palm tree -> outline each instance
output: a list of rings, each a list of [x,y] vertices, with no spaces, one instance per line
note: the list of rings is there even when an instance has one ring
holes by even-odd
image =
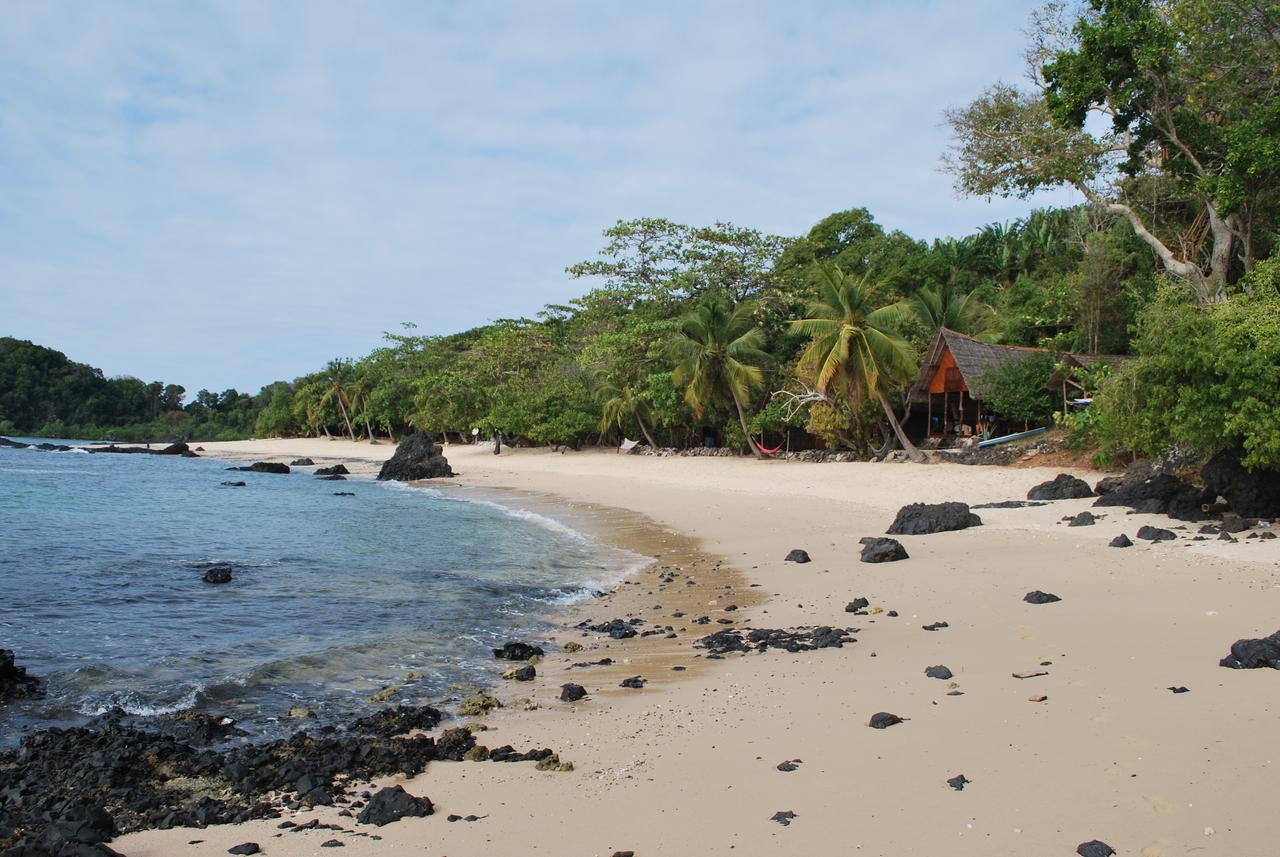
[[[753,454],[761,460],[765,457],[751,438],[742,404],[763,381],[761,366],[769,358],[761,349],[764,341],[763,331],[753,324],[751,304],[741,303],[732,308],[724,298],[713,298],[702,303],[682,319],[679,337],[672,348],[676,363],[673,373],[673,383],[685,387],[684,399],[699,418],[706,406],[732,402],[735,406],[746,441]]]
[[[325,371],[326,390],[320,401],[321,406],[335,400],[347,427],[348,433],[352,441],[356,441],[356,435],[347,409],[348,397],[346,388],[349,382],[350,366],[346,361],[336,359],[330,361],[327,365]]]
[[[909,345],[894,328],[902,313],[894,306],[872,309],[873,291],[865,278],[855,279],[847,276],[834,264],[826,264],[819,267],[822,278],[818,300],[808,311],[809,317],[791,322],[791,332],[810,336],[811,340],[797,362],[800,372],[808,375],[815,390],[828,398],[844,395],[855,413],[870,399],[878,400],[902,446],[913,461],[925,461],[925,457],[907,438],[884,393],[890,382],[907,380],[915,370],[915,358]]]
[[[658,448],[644,421],[644,415],[649,413],[648,403],[637,395],[631,385],[617,386],[602,379],[597,382],[596,393],[602,401],[602,416],[600,422],[601,432],[615,426],[621,427],[628,417],[634,418],[638,424],[641,431],[652,449]]]
[[[932,334],[944,327],[969,335],[980,334],[988,319],[995,312],[990,306],[976,299],[973,292],[963,294],[957,291],[952,283],[948,282],[931,288],[922,286],[892,308],[905,316],[913,317],[926,327]]]

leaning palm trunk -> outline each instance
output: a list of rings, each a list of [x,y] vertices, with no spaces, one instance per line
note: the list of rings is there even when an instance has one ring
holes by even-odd
[[[350,437],[353,442],[356,441],[356,435],[351,421],[348,415],[341,393],[339,393],[336,398]]]
[[[922,463],[928,460],[926,455],[914,446],[907,437],[888,402],[882,393],[877,391],[876,395],[899,441],[911,460],[918,463]]]
[[[367,417],[364,420],[370,444],[376,444],[376,436]]]
[[[752,439],[745,418],[745,414],[741,404],[736,394],[734,394],[733,399],[744,435],[749,448],[754,456],[759,460],[764,460],[765,456],[756,445]]]
[[[636,413],[635,416],[638,424],[643,434],[651,449],[657,450],[659,445],[657,445],[639,414],[640,413]]]

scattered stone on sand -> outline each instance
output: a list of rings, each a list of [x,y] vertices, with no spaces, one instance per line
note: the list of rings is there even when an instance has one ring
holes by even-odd
[[[1137,537],[1141,539],[1153,541],[1165,541],[1174,540],[1177,538],[1176,534],[1167,529],[1144,525],[1137,531]]]
[[[230,470],[236,470],[246,472],[251,472],[275,474],[288,474],[291,472],[289,466],[278,462],[256,462],[250,465],[228,468]]]
[[[1267,637],[1255,639],[1242,639],[1232,644],[1229,655],[1220,661],[1220,666],[1235,669],[1252,669],[1265,668],[1280,669],[1280,631]]]
[[[517,667],[513,667],[503,672],[501,676],[504,680],[527,681],[532,681],[536,676],[536,670],[534,666],[530,664]]]
[[[308,457],[302,457],[289,462],[291,467],[307,466],[314,466],[314,461]]]
[[[1039,703],[1046,702],[1049,698],[1045,695],[1033,695],[1035,696],[1028,697],[1028,701]]]
[[[1235,538],[1228,532],[1224,530],[1218,536],[1217,540],[1229,542],[1236,542],[1239,541]]]
[[[480,691],[463,699],[459,706],[459,713],[465,716],[480,716],[502,705],[497,698],[487,693]]]
[[[1047,505],[1047,503],[1042,501],[1014,500],[1007,500],[973,505],[971,509],[1011,509],[1018,508],[1035,507]]]
[[[1069,527],[1091,526],[1095,524],[1097,519],[1090,511],[1084,510],[1071,518],[1068,522]]]
[[[401,441],[394,455],[383,464],[377,477],[378,481],[411,481],[422,479],[449,477],[455,475],[441,451],[423,431],[417,431]]]
[[[228,565],[218,565],[210,568],[206,571],[202,578],[204,582],[212,584],[223,584],[231,582],[233,578],[232,571],[232,567]]]
[[[908,555],[902,544],[895,539],[887,538],[871,538],[864,540],[861,552],[861,561],[867,563],[877,563],[898,561],[908,559]]]
[[[351,474],[349,470],[345,465],[339,463],[331,466],[318,468],[314,471],[314,475],[318,477],[343,476]]]
[[[1054,500],[1087,498],[1095,495],[1088,483],[1083,480],[1065,473],[1060,473],[1053,480],[1036,485],[1029,491],[1027,496],[1029,500],[1050,501]]]
[[[963,791],[964,787],[972,782],[963,774],[959,774],[949,779],[945,782],[952,788],[958,791]]]
[[[575,702],[584,699],[587,695],[585,688],[581,685],[570,683],[566,683],[561,686],[560,700],[567,702]]]
[[[252,855],[259,854],[261,850],[260,846],[254,842],[246,842],[228,849],[228,853],[234,855]]]
[[[575,653],[583,649],[582,645],[573,641],[569,641],[564,643],[561,648],[564,653]]]
[[[1038,605],[1058,602],[1062,600],[1060,597],[1054,594],[1037,590],[1026,593],[1023,600],[1028,603]]]
[[[449,761],[464,761],[469,753],[477,744],[473,731],[465,727],[454,727],[443,731],[436,741],[436,758]]]
[[[858,614],[866,610],[869,606],[869,600],[863,597],[859,597],[848,603],[844,608],[845,612]]]
[[[641,689],[646,685],[646,680],[640,676],[633,676],[623,680],[619,686],[621,687],[633,689]]]
[[[784,560],[786,562],[792,562],[801,564],[811,562],[809,554],[804,549],[792,549],[787,555]]]
[[[714,655],[721,655],[731,652],[747,653],[752,651],[763,652],[770,648],[783,650],[793,653],[825,648],[842,648],[843,644],[857,642],[852,634],[856,629],[837,629],[826,626],[812,628],[801,628],[790,630],[768,629],[753,629],[745,632],[739,629],[727,629],[697,640],[693,646],[706,649]]]
[[[406,817],[427,817],[435,811],[432,803],[427,797],[416,797],[408,793],[399,784],[378,791],[368,802],[356,818],[359,823],[384,826]]]
[[[894,714],[886,712],[878,712],[871,717],[867,724],[870,728],[877,729],[884,729],[904,722],[902,718]]]
[[[1116,852],[1108,845],[1098,840],[1092,840],[1088,842],[1082,843],[1077,847],[1076,852],[1079,857],[1112,857]]]
[[[320,847],[324,848],[345,847],[345,844],[341,840],[335,839],[331,839],[321,843]]]
[[[1108,544],[1110,547],[1121,548],[1129,547],[1133,545],[1133,542],[1129,539],[1127,535],[1122,533],[1111,540]]]
[[[591,632],[608,634],[612,639],[627,639],[637,636],[635,625],[643,624],[643,620],[637,618],[629,621],[616,618],[605,622],[592,624],[588,621],[581,622],[577,627]],[[711,619],[707,618],[708,624]]]
[[[1179,694],[1188,693],[1189,689],[1184,686],[1171,686],[1166,689],[1175,694]]]
[[[981,518],[971,512],[967,504],[959,502],[945,502],[938,504],[916,503],[901,507],[895,519],[887,531],[888,535],[920,535],[959,530],[982,524]]]
[[[493,650],[494,658],[513,661],[526,661],[535,656],[542,657],[545,653],[541,647],[521,642],[509,642],[504,644],[502,648]]]
[[[781,772],[793,772],[797,770],[802,762],[800,759],[795,759],[791,760],[787,760],[780,763],[776,766],[776,769]]]
[[[953,673],[949,668],[943,665],[937,665],[926,668],[925,675],[930,678],[945,680],[949,680],[953,678]]]
[[[1012,673],[1012,677],[1019,679],[1028,679],[1048,675],[1049,673],[1045,671],[1023,671],[1021,672],[1016,672]]]
[[[923,630],[930,631],[935,631],[949,627],[948,623],[944,621],[939,621],[922,626]]]
[[[43,683],[41,679],[28,674],[26,668],[16,665],[14,652],[7,649],[0,649],[0,702],[16,699],[37,698],[43,695]]]
[[[799,816],[792,811],[779,811],[770,817],[770,820],[774,821],[785,827],[790,825],[793,819],[797,818]]]
[[[1203,524],[1197,531],[1198,534],[1203,535],[1217,535],[1221,532],[1221,528],[1212,524]]]
[[[1251,528],[1251,522],[1235,512],[1223,512],[1220,528],[1221,530],[1232,534],[1243,532]]]

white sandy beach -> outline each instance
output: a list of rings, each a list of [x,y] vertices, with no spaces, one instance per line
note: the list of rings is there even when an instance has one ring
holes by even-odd
[[[275,821],[200,830],[149,831],[119,838],[111,846],[131,857],[218,854],[245,840],[259,843],[266,855],[311,855],[336,835],[353,854],[494,855],[774,855],[1072,855],[1080,842],[1100,838],[1124,856],[1274,855],[1273,797],[1280,782],[1271,736],[1280,708],[1280,676],[1271,670],[1231,671],[1217,666],[1233,640],[1273,633],[1280,625],[1280,541],[1139,543],[1128,549],[1107,548],[1109,538],[1148,523],[1177,529],[1178,522],[1109,507],[1094,527],[1067,529],[1060,519],[1090,506],[1091,500],[1062,501],[1038,508],[979,511],[985,526],[954,533],[901,538],[911,559],[877,566],[858,562],[860,537],[881,534],[906,502],[1018,500],[1057,469],[893,464],[813,464],[708,458],[652,458],[595,451],[576,453],[449,446],[445,453],[459,476],[448,490],[496,492],[571,517],[590,514],[623,543],[664,555],[615,596],[569,612],[603,620],[633,614],[655,622],[698,597],[700,612],[748,627],[845,626],[860,628],[855,645],[806,653],[771,652],[707,661],[690,644],[721,625],[693,626],[672,617],[678,640],[610,642],[562,633],[589,646],[576,656],[550,654],[533,683],[497,689],[500,699],[532,695],[543,707],[529,712],[506,709],[486,719],[485,745],[553,748],[577,767],[570,773],[536,772],[532,764],[434,763],[404,787],[435,802],[436,815],[368,829],[330,811],[301,813],[381,836],[381,841],[330,831],[282,834]],[[209,456],[378,462],[391,454],[393,445],[305,439],[202,444]],[[698,576],[698,587],[659,587],[663,564]],[[898,617],[849,615],[843,605],[859,595]],[[558,701],[559,685],[569,679],[586,685],[591,698],[573,705]],[[569,661],[600,658],[605,647],[620,666],[564,673]],[[923,673],[931,665],[948,665],[961,696]],[[864,725],[880,710],[909,719],[884,731]],[[1031,606],[1022,596],[1035,588],[1061,595],[1060,603]],[[619,678],[639,674],[651,681],[642,691],[617,688]],[[805,548],[814,562],[800,566],[781,561],[791,548]],[[944,782],[959,773],[973,782],[960,793]],[[786,809],[797,815],[787,828],[769,818]],[[777,771],[779,762],[798,759],[797,771]],[[950,627],[931,633],[921,626],[940,620]],[[1048,674],[1023,680],[1011,676],[1023,670]],[[452,813],[482,819],[449,823]]]

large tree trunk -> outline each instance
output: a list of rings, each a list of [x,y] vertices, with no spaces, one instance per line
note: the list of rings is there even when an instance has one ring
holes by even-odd
[[[372,429],[369,421],[367,416],[364,421],[370,444],[377,444],[376,437]]]
[[[646,440],[652,449],[657,450],[658,446],[652,437],[639,414],[637,413],[635,416],[638,424]]]
[[[759,460],[765,460],[766,457],[760,450],[751,438],[745,417],[744,411],[736,393],[733,398],[742,429],[747,443],[753,455]]]
[[[927,456],[914,446],[907,437],[888,402],[882,393],[877,391],[876,395],[893,429],[909,458],[914,462],[921,463],[928,461]]]
[[[340,411],[346,425],[350,438],[354,443],[356,440],[356,435],[351,421],[347,412],[341,391],[336,391],[336,398],[339,405]]]

